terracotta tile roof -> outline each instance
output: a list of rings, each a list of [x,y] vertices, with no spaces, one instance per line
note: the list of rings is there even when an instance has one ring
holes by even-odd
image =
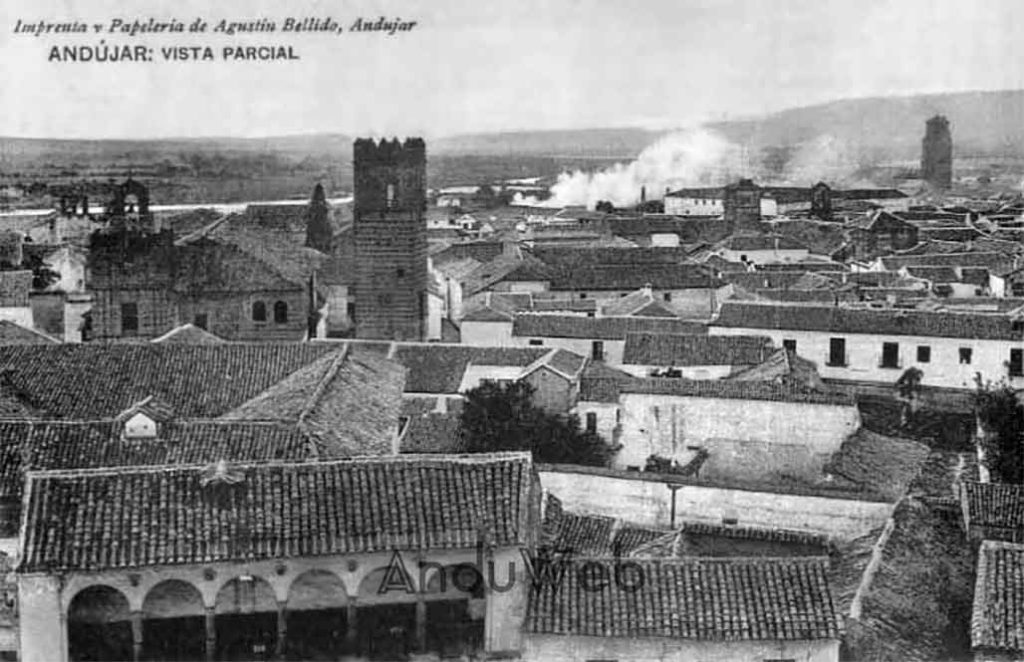
[[[534,298],[532,303],[532,307],[527,309],[537,312],[568,312],[572,311],[583,312],[592,312],[597,310],[597,301],[593,299],[586,299],[582,300],[578,299],[554,298],[550,299]]]
[[[640,264],[680,264],[689,262],[687,249],[683,247],[600,247],[594,248],[536,247],[530,252],[545,263],[554,266],[562,266],[569,267],[591,265],[625,265],[630,266]]]
[[[521,379],[544,365],[570,381],[576,380],[579,376],[588,362],[587,358],[566,350],[558,348],[550,350],[544,355],[522,370]]]
[[[556,551],[569,552],[575,555],[606,555],[611,553],[611,542],[612,532],[615,522],[615,518],[593,515],[588,515],[564,512],[559,518],[551,545]]]
[[[280,382],[223,416],[223,420],[268,420],[293,423],[312,439],[319,457],[346,457],[358,455],[388,454],[394,452],[405,371],[402,365],[368,352],[347,351],[343,350],[319,359],[296,371]]]
[[[292,279],[232,242],[211,239],[207,237],[201,237],[174,247],[174,270],[167,276],[173,280],[171,286],[175,292],[186,294],[196,294],[204,292],[256,292],[301,290],[305,288],[305,280]],[[261,249],[268,253],[272,249]]]
[[[910,222],[885,210],[879,210],[854,219],[847,224],[851,229],[866,230],[876,230],[888,232],[903,229],[912,229],[915,227]]]
[[[664,530],[641,527],[609,517],[566,512],[560,499],[551,493],[547,493],[542,524],[543,543],[547,548],[558,552],[589,556],[611,554],[617,556],[624,556],[634,549],[664,535]]]
[[[882,435],[864,428],[860,429],[844,441],[840,448],[830,459],[823,469],[826,474],[851,485],[883,495],[895,501],[905,494],[922,469],[930,454],[929,448],[921,442]]]
[[[157,343],[184,344],[202,345],[209,344],[218,344],[228,342],[206,330],[189,323],[177,327],[161,336],[155,338],[150,342]]]
[[[927,280],[937,283],[948,283],[959,282],[962,280],[953,266],[909,266],[905,269],[910,276]]]
[[[640,264],[605,265],[585,267],[581,266],[554,272],[550,279],[550,290],[555,291],[636,290],[648,285],[657,290],[719,288],[724,286],[724,282],[710,274],[707,268],[702,265],[692,264]]]
[[[667,317],[675,317],[676,315],[662,305],[661,301],[655,298],[651,290],[645,287],[637,290],[606,305],[602,309],[602,315],[607,317],[637,315],[644,311],[642,316]]]
[[[1017,532],[1024,530],[1024,486],[1012,484],[966,481],[961,484],[962,499],[967,511],[972,526],[981,526]]]
[[[469,258],[482,263],[488,262],[503,254],[503,243],[499,241],[472,241],[452,244],[430,256],[435,263]]]
[[[738,381],[768,381],[798,385],[813,389],[825,389],[824,383],[817,372],[816,364],[784,348],[780,348],[772,353],[766,360],[759,364],[728,376],[726,379]]]
[[[829,590],[826,559],[689,559],[676,561],[631,559],[635,573],[644,577],[639,590],[610,580],[599,591],[597,582],[580,583],[582,572],[566,571],[559,582],[543,582],[532,590],[526,626],[531,633],[607,637],[665,637],[694,640],[806,640],[839,639],[840,631]],[[616,559],[596,559],[610,578],[615,570]]]
[[[112,418],[145,396],[157,396],[171,405],[181,418],[214,418],[234,409],[299,369],[330,353],[339,351],[338,344],[258,344],[184,345],[147,343],[143,344],[66,344],[43,346],[0,346],[0,381],[26,404],[46,418],[89,420]]]
[[[672,318],[655,318],[626,316],[620,317],[586,317],[575,315],[561,315],[526,313],[516,313],[513,323],[513,336],[524,337],[549,337],[624,340],[628,333],[671,333],[688,334],[705,333],[707,326],[703,323]]]
[[[969,314],[947,311],[901,310],[845,307],[841,306],[790,305],[727,301],[723,304],[718,317],[709,326],[757,329],[799,330],[854,334],[858,333],[873,334],[1012,340],[1024,340],[1024,329],[1020,328],[1011,316],[1003,314]]]
[[[971,622],[971,646],[976,651],[999,651],[1021,653],[1024,649],[1024,612],[1019,608],[1024,602],[1024,545],[998,541],[983,541],[978,554],[977,576]]]
[[[612,554],[616,556],[625,556],[631,554],[634,550],[650,543],[665,535],[665,530],[627,525],[622,525],[614,533],[611,545]]]
[[[670,366],[727,365],[748,365],[759,364],[766,360],[774,350],[770,338],[762,336],[724,336],[657,334],[627,334],[622,364]]]
[[[27,523],[21,546],[20,572],[90,571],[225,561],[240,562],[268,559],[411,549],[471,548],[482,538],[498,546],[531,544],[530,520],[534,511],[534,470],[528,453],[507,453],[440,457],[404,456],[311,463],[238,464],[225,469],[242,480],[234,485],[212,479],[221,469],[199,465],[90,471],[29,473],[26,489]]]
[[[901,256],[889,256],[880,258],[883,268],[890,271],[896,271],[903,267],[914,266],[930,266],[985,267],[997,272],[1013,265],[1013,257],[1001,252],[966,252],[960,253],[925,254]]]
[[[645,394],[702,398],[756,400],[844,406],[852,407],[856,405],[856,399],[851,392],[835,389],[824,390],[807,388],[800,385],[771,382],[721,380],[693,380],[678,378],[639,378],[618,385],[622,394]]]
[[[60,340],[37,330],[24,327],[8,320],[0,320],[0,345],[47,345],[60,343]]]
[[[454,413],[428,413],[409,416],[404,433],[400,440],[400,453],[456,453],[465,452],[465,442],[462,436],[461,415]]]
[[[781,235],[768,235],[738,234],[731,237],[723,243],[723,247],[733,251],[793,250],[808,250],[806,245],[792,238]]]
[[[233,214],[212,225],[205,232],[175,242],[180,258],[187,261],[188,268],[184,270],[179,266],[179,272],[187,274],[190,282],[214,267],[207,262],[217,255],[226,263],[204,277],[222,274],[206,286],[219,284],[219,278],[233,278],[242,281],[241,291],[261,289],[281,289],[280,282],[291,283],[290,288],[307,288],[310,278],[328,258],[324,253],[304,246],[304,232],[289,237],[252,223],[245,214]],[[243,284],[247,279],[253,282],[247,289]],[[190,246],[197,252],[193,257],[189,250]],[[300,209],[305,213],[305,205],[295,205]],[[193,266],[203,267],[192,273]],[[238,251],[237,256],[226,249]]]
[[[614,403],[618,402],[620,394],[619,386],[631,381],[635,378],[628,373],[608,366],[602,362],[589,361],[582,374],[580,382],[580,401],[587,402],[599,402]]]
[[[684,521],[677,529],[663,534],[644,545],[634,548],[629,555],[640,558],[675,558],[696,556],[705,557],[729,557],[752,556],[768,557],[785,556],[825,556],[830,548],[828,537],[817,533],[777,528],[730,525],[698,521]],[[754,543],[743,546],[739,541]]]
[[[418,343],[420,344],[398,344],[393,359],[407,368],[405,393],[457,393],[467,366],[471,363],[475,365],[490,365],[524,367],[548,353],[551,348],[502,348]]]
[[[0,422],[0,435],[6,438],[10,435],[22,435],[27,461],[26,469],[43,470],[87,469],[172,464],[208,463],[223,459],[229,461],[302,460],[310,457],[310,445],[307,437],[294,426],[271,423],[213,421],[174,421],[159,424],[157,438],[127,439],[122,436],[123,425],[117,421],[91,422]]]
[[[27,470],[84,469],[215,462],[219,460],[239,461],[301,460],[312,456],[310,439],[294,426],[270,423],[202,421],[175,421],[159,424],[157,438],[131,439],[123,438],[123,424],[118,421],[83,422],[47,421],[1,421],[0,426],[0,500],[20,506],[22,501],[24,474]],[[17,513],[8,513],[12,522],[17,522]]]
[[[975,285],[981,287],[988,287],[990,280],[990,270],[985,267],[964,267],[960,269],[962,282]]]

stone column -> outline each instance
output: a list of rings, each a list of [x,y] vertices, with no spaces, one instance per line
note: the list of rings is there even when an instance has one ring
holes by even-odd
[[[139,662],[142,656],[143,634],[143,622],[142,624],[143,614],[141,611],[133,611],[131,614],[131,625],[133,640],[133,658],[134,662]]]
[[[215,607],[207,607],[205,615],[206,647],[206,658],[207,662],[214,662],[215,658],[216,648]]]
[[[346,632],[346,646],[348,654],[354,654],[362,652],[357,650],[358,642],[358,610],[357,599],[353,597],[348,600],[347,607]]]
[[[277,659],[283,659],[286,648],[287,626],[287,614],[285,601],[277,601],[277,639],[275,653]]]
[[[416,648],[418,652],[425,653],[427,649],[426,627],[427,615],[426,604],[421,594],[419,594],[416,601],[415,622],[415,626]]]

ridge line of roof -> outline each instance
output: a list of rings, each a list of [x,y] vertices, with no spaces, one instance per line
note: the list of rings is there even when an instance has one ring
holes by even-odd
[[[279,468],[302,467],[352,466],[378,464],[415,464],[424,462],[441,465],[482,465],[512,462],[533,465],[531,453],[522,451],[502,451],[489,453],[432,454],[366,455],[318,460],[248,460],[240,462],[229,462],[230,466],[238,468],[257,468],[274,467]],[[166,464],[89,468],[61,469],[31,469],[25,472],[27,478],[36,478],[40,480],[95,476],[161,473],[183,473],[208,468],[210,463],[192,463],[183,464]]]

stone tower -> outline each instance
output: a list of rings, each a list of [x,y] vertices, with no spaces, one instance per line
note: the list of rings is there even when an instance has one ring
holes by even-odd
[[[736,183],[724,187],[723,198],[724,218],[733,231],[742,230],[759,230],[761,225],[761,188],[749,179],[741,179]]]
[[[354,144],[354,233],[356,268],[355,306],[354,310],[356,337],[361,338],[407,341],[424,340],[426,327],[428,279],[426,225],[426,156],[424,140],[412,137],[404,142],[383,140],[379,144],[370,139],[357,139]]]
[[[947,118],[938,114],[926,122],[926,133],[922,142],[921,177],[933,187],[942,190],[948,190],[952,184],[952,152],[953,148],[949,122]]]

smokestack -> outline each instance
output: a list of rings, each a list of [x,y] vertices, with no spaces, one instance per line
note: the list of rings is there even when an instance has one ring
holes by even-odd
[[[643,204],[646,202],[646,188],[645,186],[641,186],[640,202]]]

